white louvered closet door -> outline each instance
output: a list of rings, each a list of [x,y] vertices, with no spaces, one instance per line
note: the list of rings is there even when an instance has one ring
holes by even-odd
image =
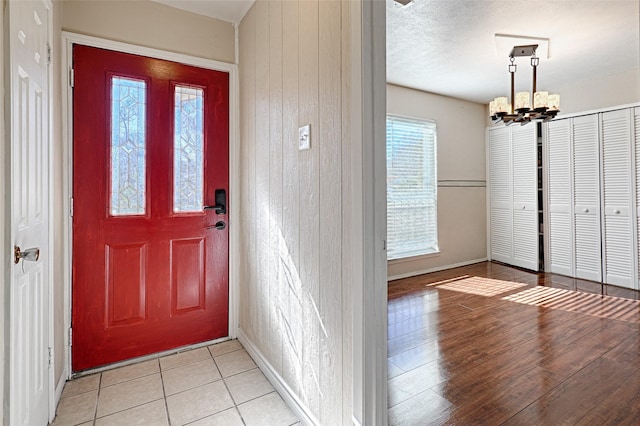
[[[579,278],[597,281],[601,281],[601,254],[600,193],[600,173],[598,123],[598,118],[596,114],[573,118],[573,185],[574,207],[574,239],[575,261],[575,276]]]
[[[491,259],[511,264],[512,256],[512,220],[511,169],[511,148],[509,132],[508,128],[489,129],[489,160],[490,206],[490,237]]]
[[[546,155],[547,185],[547,217],[548,223],[547,230],[548,252],[546,260],[547,264],[546,271],[565,275],[573,276],[574,262],[572,226],[571,220],[572,216],[572,198],[571,191],[572,183],[571,160],[571,119],[550,121],[547,126],[547,135],[545,149]]]
[[[638,256],[640,257],[640,248],[637,247],[640,245],[640,107],[634,109],[634,130],[635,152],[636,157],[635,160],[636,186],[636,225],[637,239],[636,246],[638,249]],[[640,268],[640,258],[637,257],[638,264],[638,268]],[[637,277],[640,278],[640,271],[637,270]],[[636,280],[636,289],[638,285]]]
[[[531,270],[538,270],[538,235],[539,231],[537,197],[538,188],[537,181],[537,142],[536,125],[512,127],[512,157],[513,215],[513,249],[512,264]]]
[[[636,207],[633,201],[632,184],[632,177],[631,110],[628,109],[608,112],[601,114],[603,181],[605,257],[605,282],[629,288],[636,288],[636,251],[634,244],[636,238],[634,234],[635,224],[631,221]]]

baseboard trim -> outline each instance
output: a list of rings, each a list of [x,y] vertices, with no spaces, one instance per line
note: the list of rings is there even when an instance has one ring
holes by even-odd
[[[54,412],[55,413],[57,412],[57,408],[60,401],[61,397],[68,375],[68,370],[65,368],[62,373],[58,382],[55,388],[55,394],[54,399],[56,408]]]
[[[408,272],[410,273],[401,274],[388,277],[388,281],[392,281],[411,277],[444,270],[451,269],[459,267],[466,266],[477,263],[484,262],[488,260],[488,258],[483,258],[467,261],[454,264],[440,266],[423,270]]]
[[[238,328],[237,337],[240,342],[253,359],[269,381],[292,410],[299,417],[303,424],[310,425],[321,425],[315,417],[302,402],[280,375],[273,367],[253,342],[244,332],[242,328]]]

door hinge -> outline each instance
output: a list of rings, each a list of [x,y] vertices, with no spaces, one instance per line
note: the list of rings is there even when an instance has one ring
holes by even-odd
[[[69,84],[73,89],[74,85],[74,70],[72,67],[69,71]]]
[[[72,344],[72,338],[73,334],[72,332],[72,328],[69,328],[69,345],[71,348]]]
[[[50,347],[48,347],[48,364],[50,368],[52,364],[52,356],[53,358],[52,352],[52,348]]]
[[[72,218],[74,214],[74,200],[72,196],[70,199],[70,209],[69,213]]]
[[[47,50],[47,64],[50,65],[51,65],[52,57],[52,49],[50,44],[48,42],[46,46]]]

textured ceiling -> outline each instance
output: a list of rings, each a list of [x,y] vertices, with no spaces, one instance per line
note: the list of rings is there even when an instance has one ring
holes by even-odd
[[[402,7],[392,0],[387,0],[387,80],[391,83],[477,102],[484,103],[509,91],[508,53],[497,52],[494,34],[509,34],[549,39],[549,60],[541,60],[538,70],[538,88],[551,91],[572,82],[640,68],[640,0],[539,0],[535,1],[509,0],[415,0],[408,6]],[[516,90],[531,90],[531,68],[528,58],[517,58]]]
[[[414,0],[409,6],[401,7],[393,0],[385,0],[387,13],[387,82],[485,104],[496,96],[506,95],[509,90],[508,53],[503,46],[496,45],[495,34],[506,34],[549,39],[549,60],[541,59],[538,71],[538,87],[552,92],[571,82],[627,71],[640,68],[640,0]],[[153,0],[181,9],[235,23],[240,21],[255,0]],[[528,58],[517,58],[518,70],[516,74],[516,90],[531,90],[531,69]]]

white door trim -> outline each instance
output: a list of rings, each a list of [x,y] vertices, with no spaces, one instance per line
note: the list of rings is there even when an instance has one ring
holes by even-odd
[[[5,124],[5,104],[7,99],[4,81],[5,69],[9,68],[5,46],[8,41],[8,17],[3,10],[0,14],[3,27],[0,31],[0,47],[3,60],[0,66],[0,90],[2,97],[0,104],[0,176],[2,180],[0,186],[4,194],[8,194],[10,188],[5,158],[6,150],[6,141],[10,140],[8,131],[10,124]],[[8,360],[8,354],[5,350],[5,345],[9,338],[7,330],[8,306],[10,302],[7,292],[4,288],[0,292],[0,319],[2,326],[0,333],[0,375],[1,379],[0,396],[0,417],[4,419],[4,408],[7,404],[9,379]],[[0,282],[5,283],[10,282],[11,267],[8,258],[8,251],[4,249],[11,246],[10,235],[5,234],[5,229],[9,229],[11,218],[9,207],[11,203],[6,201],[4,197],[0,197],[0,266]]]
[[[353,425],[387,425],[387,294],[386,209],[386,62],[385,2],[373,0],[362,0],[351,3],[352,47],[352,77],[352,157],[351,180],[353,190],[352,233],[353,251],[352,255],[353,277]]]
[[[54,166],[53,161],[54,157],[52,148],[55,143],[55,133],[54,112],[55,100],[53,95],[54,81],[54,72],[53,67],[55,62],[53,56],[53,41],[54,37],[53,18],[53,5],[51,0],[44,0],[48,10],[48,58],[49,62],[48,71],[49,109],[49,132],[48,161],[49,165],[48,169],[49,173],[48,180],[48,198],[49,222],[48,253],[51,253],[49,264],[49,318],[48,332],[49,332],[50,363],[49,370],[49,422],[51,423],[55,417],[57,406],[62,389],[58,394],[55,379],[55,354],[56,350],[55,343],[55,313],[54,309],[55,293],[55,279],[54,266],[59,254],[56,254],[54,250],[55,245],[54,240],[54,199],[53,188]],[[63,370],[61,377],[65,374]]]
[[[72,155],[73,137],[73,91],[70,84],[73,54],[73,45],[77,44],[177,62],[202,68],[225,72],[229,74],[229,211],[230,218],[229,239],[229,337],[233,338],[237,337],[238,319],[238,262],[239,248],[238,244],[239,230],[238,198],[239,182],[239,151],[238,138],[239,134],[238,119],[238,65],[207,59],[94,37],[62,31],[62,85],[63,89],[62,104],[63,148],[63,210],[68,214],[64,214],[63,233],[65,237],[63,253],[64,265],[65,360],[66,372],[63,376],[70,379],[72,373],[70,337],[68,331],[71,327],[72,291],[71,271],[72,263],[72,226],[70,213],[72,208],[71,198],[73,181]]]

